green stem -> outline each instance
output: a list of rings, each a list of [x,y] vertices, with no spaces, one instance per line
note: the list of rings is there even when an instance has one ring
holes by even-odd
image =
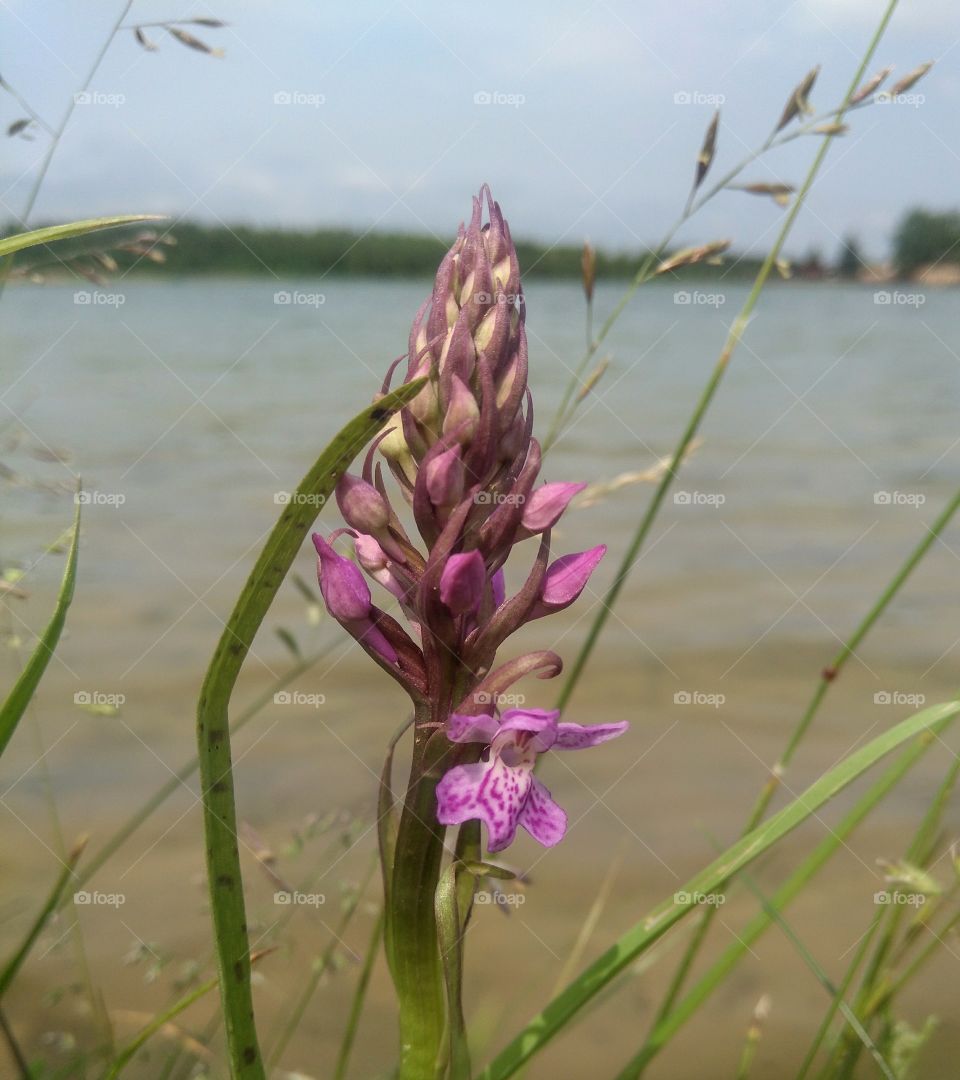
[[[351,1003],[351,1007],[335,1068],[334,1080],[345,1080],[350,1058],[372,973],[383,934],[386,913],[381,909],[377,916],[365,954],[356,989]]]
[[[409,785],[400,820],[396,843],[388,923],[393,978],[399,1002],[401,1042],[399,1080],[426,1080],[435,1076],[444,1033],[445,999],[434,899],[439,879],[445,828],[437,823],[435,790],[440,774],[439,763],[447,748],[431,738],[435,730],[429,726],[432,716],[428,707],[420,707],[415,722],[414,746]]]

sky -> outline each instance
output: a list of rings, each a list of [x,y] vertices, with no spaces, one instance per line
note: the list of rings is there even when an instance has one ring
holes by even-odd
[[[811,99],[820,112],[839,103],[886,4],[880,0],[691,0],[647,3],[591,0],[472,5],[442,0],[359,0],[349,5],[311,0],[133,0],[123,26],[178,18],[217,17],[230,23],[223,29],[188,28],[225,54],[217,58],[183,46],[161,29],[146,31],[160,47],[146,52],[126,28],[112,40],[90,85],[90,99],[75,106],[30,220],[46,222],[111,213],[151,212],[213,223],[343,227],[431,233],[448,241],[482,181],[490,182],[517,236],[553,243],[590,241],[611,250],[636,250],[657,241],[683,209],[704,130],[716,105],[722,109],[715,176],[733,166],[766,139],[794,86],[815,63],[823,66]],[[787,246],[797,256],[816,248],[832,259],[846,234],[854,234],[870,257],[884,257],[896,222],[910,205],[952,209],[960,203],[960,5],[954,0],[901,0],[870,69],[895,64],[896,78],[927,59],[938,63],[906,102],[870,106],[851,117],[851,132],[836,142]],[[0,74],[55,128],[126,7],[125,0],[0,0]],[[684,243],[729,237],[738,248],[759,251],[771,243],[784,213],[772,200],[729,190],[708,202],[678,234]],[[0,213],[9,220],[20,217],[50,138],[35,128],[32,139],[7,138],[0,168]],[[742,173],[743,182],[800,183],[821,137],[805,136],[758,159]],[[0,95],[0,121],[6,127],[25,114],[9,95]]]

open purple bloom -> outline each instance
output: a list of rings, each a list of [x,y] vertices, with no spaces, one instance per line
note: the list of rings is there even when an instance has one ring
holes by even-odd
[[[553,801],[549,791],[533,774],[537,756],[551,749],[583,749],[605,742],[622,734],[629,725],[625,722],[588,727],[558,721],[559,712],[536,709],[513,709],[505,712],[499,722],[495,717],[452,715],[447,727],[448,739],[458,743],[486,743],[488,747],[479,763],[456,766],[446,773],[437,786],[437,820],[444,825],[459,824],[477,818],[488,826],[488,851],[499,852],[513,841],[519,825],[544,846],[554,846],[564,837],[567,823],[566,813]]]

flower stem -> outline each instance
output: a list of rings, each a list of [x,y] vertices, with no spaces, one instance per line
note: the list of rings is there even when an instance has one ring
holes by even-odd
[[[435,740],[430,707],[421,707],[417,712],[410,780],[397,834],[388,918],[392,973],[399,1002],[401,1050],[398,1080],[427,1080],[435,1076],[444,1030],[444,990],[434,902],[441,866],[445,828],[437,823],[435,790],[440,774],[439,761],[448,752],[443,740]]]

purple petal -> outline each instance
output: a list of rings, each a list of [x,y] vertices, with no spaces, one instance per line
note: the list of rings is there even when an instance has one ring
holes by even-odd
[[[451,378],[450,398],[444,415],[442,431],[444,435],[450,435],[455,433],[455,437],[464,445],[473,439],[479,419],[480,411],[474,395],[460,377],[454,374]]]
[[[566,509],[571,499],[586,487],[585,483],[557,482],[543,485],[532,493],[525,504],[522,519],[523,526],[531,533],[539,533],[554,525]]]
[[[357,638],[366,646],[374,651],[390,664],[396,665],[398,661],[398,656],[394,648],[383,633],[371,619],[358,626],[355,623],[353,628]]]
[[[482,820],[488,828],[488,850],[492,853],[507,847],[514,838],[520,814],[533,783],[533,776],[528,769],[509,767],[494,753],[489,761],[455,767],[446,773],[437,786],[437,818],[440,824],[451,825],[474,819]]]
[[[360,570],[351,560],[341,556],[318,534],[313,534],[313,541],[318,554],[318,578],[323,599],[330,614],[339,621],[344,622],[368,619],[371,608],[371,594]]]
[[[495,607],[498,607],[504,602],[506,594],[505,577],[502,567],[494,573],[491,578],[491,586],[494,604]]]
[[[452,714],[447,721],[446,732],[447,736],[451,741],[459,743],[477,742],[487,744],[491,742],[498,730],[499,724],[495,717],[486,715],[470,716],[459,714]]]
[[[523,732],[535,735],[528,744],[531,749],[537,753],[545,752],[555,743],[557,733],[559,710],[525,709],[511,709],[503,713],[498,733],[500,735],[511,732]]]
[[[557,736],[555,744],[556,749],[574,750],[587,748],[598,745],[622,735],[629,727],[628,722],[621,722],[588,726],[565,722],[557,724]]]
[[[440,598],[450,611],[456,614],[476,611],[482,599],[486,582],[486,572],[483,558],[479,550],[466,553],[450,555],[443,569],[440,580]]]
[[[551,847],[557,844],[565,834],[567,826],[567,816],[560,806],[553,800],[548,789],[534,777],[531,788],[520,815],[519,823],[533,838],[546,847]]]
[[[389,558],[375,537],[360,533],[356,538],[354,544],[358,563],[372,578],[396,597],[402,600],[406,597],[406,591],[404,587],[390,568]]]
[[[584,552],[567,555],[555,560],[546,571],[541,585],[540,596],[528,615],[528,621],[562,610],[574,602],[584,589],[592,573],[606,552],[606,545],[599,545],[594,548]]]

